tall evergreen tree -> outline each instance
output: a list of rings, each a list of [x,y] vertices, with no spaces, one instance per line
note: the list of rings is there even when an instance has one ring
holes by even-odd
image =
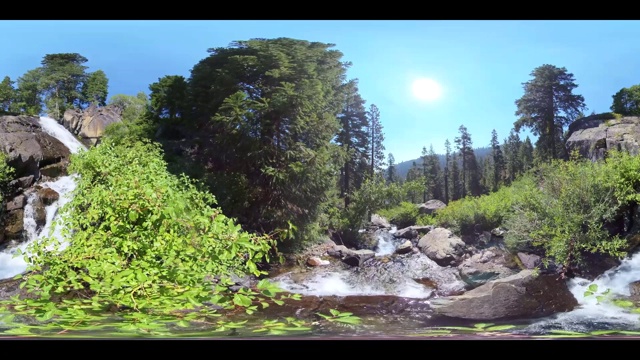
[[[173,75],[168,75],[161,78],[156,82],[152,83],[149,87],[152,113],[156,119],[166,119],[171,121],[182,118],[187,109],[188,85],[186,80],[183,76]]]
[[[380,121],[380,113],[378,108],[375,104],[371,104],[368,112],[367,113],[369,120],[369,127],[368,131],[369,137],[370,171],[370,175],[374,176],[377,172],[381,171],[384,160],[384,152],[385,148],[383,143],[384,139],[383,127]]]
[[[450,186],[449,182],[450,176],[449,171],[450,173],[451,157],[451,145],[448,139],[446,139],[444,144],[445,148],[445,158],[444,181],[444,198],[445,198],[444,202],[447,203],[451,200],[450,195],[450,189],[449,191]]]
[[[547,161],[551,159],[559,158],[562,154],[560,147],[564,145],[557,143],[561,138],[566,126],[573,122],[582,111],[586,109],[583,96],[572,93],[577,86],[573,74],[568,72],[566,68],[545,64],[533,70],[530,76],[534,78],[523,84],[524,90],[524,95],[516,101],[517,110],[515,114],[518,118],[514,125],[517,132],[523,127],[530,128],[534,135],[539,136],[536,148],[542,160]]]
[[[16,94],[17,101],[13,106],[12,111],[22,112],[28,115],[41,115],[43,108],[43,104],[42,97],[43,91],[40,85],[41,78],[43,73],[42,68],[37,68],[28,71],[23,75],[17,79],[17,85]]]
[[[523,143],[522,141],[520,146],[518,155],[521,166],[522,171],[525,172],[532,168],[534,163],[534,149],[531,141],[528,135]]]
[[[310,236],[337,180],[340,164],[335,161],[339,148],[333,141],[339,130],[338,116],[343,106],[341,88],[346,80],[347,63],[341,61],[342,53],[332,49],[333,45],[286,38],[256,39],[235,42],[227,47],[209,49],[210,55],[196,64],[192,69],[188,84],[190,122],[199,128],[200,140],[205,146],[198,155],[197,161],[204,166],[210,188],[227,214],[236,218],[249,230],[278,234],[290,224],[298,228],[297,237]],[[154,110],[164,109],[168,117],[180,116],[168,106],[160,106],[156,103]]]
[[[86,79],[86,72],[87,66],[83,65],[88,59],[77,53],[59,53],[45,55],[42,61],[42,76],[39,84],[44,93],[44,99],[48,114],[55,119],[61,119],[66,109],[75,107],[79,107],[82,102],[82,95],[81,88],[83,83]]]
[[[342,150],[345,157],[344,164],[341,168],[340,185],[341,195],[344,200],[345,207],[349,206],[351,194],[360,187],[365,178],[365,174],[362,170],[367,169],[368,147],[369,143],[368,130],[368,119],[366,115],[365,102],[358,93],[357,80],[352,80],[344,85],[342,89],[344,105],[342,110],[338,117],[340,124],[340,129],[336,138],[336,142]]]
[[[616,113],[627,116],[636,116],[640,115],[640,85],[634,85],[630,87],[622,89],[612,96],[613,102],[610,108],[614,113]]]
[[[388,153],[388,161],[386,173],[386,181],[389,183],[393,183],[397,182],[398,178],[395,161],[394,157],[392,153]]]
[[[0,85],[0,111],[9,111],[12,105],[16,100],[16,91],[14,88],[14,84],[15,82],[11,80],[9,76],[5,76]]]
[[[475,157],[472,145],[471,135],[468,132],[467,128],[462,124],[459,128],[460,135],[454,139],[454,143],[455,142],[460,155],[461,163],[461,185],[462,183],[461,196],[464,198],[467,194],[467,188],[468,186],[467,181],[469,177],[469,173],[471,169],[471,161],[475,161]],[[475,164],[473,164],[473,165],[475,169]]]
[[[431,199],[437,199],[442,200],[443,198],[442,190],[443,186],[442,181],[442,172],[438,155],[435,152],[432,145],[431,145],[426,157],[427,167],[427,175],[426,173],[428,188],[428,197]]]
[[[88,74],[86,81],[82,85],[82,98],[85,103],[90,104],[94,104],[100,106],[105,106],[106,104],[108,92],[108,80],[106,75],[101,69],[96,71]]]
[[[521,141],[518,132],[512,129],[510,133],[508,138],[504,140],[504,146],[503,144],[505,159],[505,166],[506,170],[505,183],[508,185],[512,183],[522,172],[522,165],[520,161],[519,154],[519,150],[521,145]]]
[[[492,164],[493,169],[491,189],[493,191],[497,190],[501,184],[503,176],[504,168],[504,156],[501,149],[497,133],[495,129],[492,130],[490,145],[492,150]]]
[[[460,170],[458,158],[458,154],[453,152],[451,163],[451,200],[459,200],[462,196],[462,185],[460,177]]]

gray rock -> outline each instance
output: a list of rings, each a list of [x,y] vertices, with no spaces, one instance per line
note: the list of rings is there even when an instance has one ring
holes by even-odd
[[[26,197],[23,195],[19,195],[10,201],[6,203],[6,211],[10,211],[24,208],[26,204]]]
[[[373,214],[371,217],[371,224],[376,227],[381,228],[391,228],[391,226],[388,220],[381,216],[377,214]]]
[[[568,288],[566,282],[553,275],[542,275],[536,276],[532,270],[523,270],[517,274],[501,279],[495,280],[469,291],[462,295],[446,298],[434,299],[431,303],[436,313],[450,317],[477,320],[490,320],[514,318],[534,318],[547,316],[560,312],[572,311],[578,304],[576,300]]]
[[[507,253],[495,247],[487,249],[475,254],[462,262],[459,266],[460,273],[462,280],[466,282],[472,289],[490,281],[510,276],[517,273],[507,266],[513,263],[509,261],[511,256]]]
[[[361,266],[363,262],[367,260],[375,257],[375,252],[371,250],[354,250],[356,251],[351,251],[351,253],[341,260],[346,264],[354,267]]]
[[[518,252],[517,255],[519,259],[522,263],[525,269],[533,269],[540,266],[541,264],[541,257],[537,255]]]
[[[418,206],[419,212],[421,214],[432,214],[437,210],[446,207],[445,203],[441,201],[436,199],[431,199],[433,200],[430,200],[425,203]]]
[[[63,116],[62,125],[72,133],[79,136],[85,144],[92,145],[97,144],[104,133],[105,128],[111,124],[122,121],[122,110],[117,106],[110,105],[102,107],[92,105],[83,110],[75,109],[66,110]]]
[[[421,234],[425,234],[432,230],[435,227],[428,225],[430,226],[410,226],[396,231],[393,235],[394,237],[399,238],[412,239],[416,238]]]
[[[445,266],[454,264],[460,260],[465,250],[465,243],[458,237],[453,234],[450,230],[443,228],[435,228],[419,240],[418,245],[421,251],[440,266]]]
[[[397,247],[395,251],[398,254],[404,254],[408,253],[412,251],[413,245],[411,241],[409,239],[402,244]]]
[[[640,149],[640,117],[623,117],[617,120],[613,115],[608,119],[600,115],[596,117],[590,116],[577,120],[570,125],[566,145],[569,152],[576,150],[584,157],[594,161],[599,160],[604,158],[608,150],[625,150],[632,154],[638,154]]]

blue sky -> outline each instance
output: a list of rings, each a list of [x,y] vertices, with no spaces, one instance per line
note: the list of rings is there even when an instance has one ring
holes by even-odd
[[[0,54],[0,77],[7,75],[14,80],[29,70],[38,67],[44,55],[52,53],[76,52],[88,58],[89,71],[104,70],[109,80],[109,94],[135,94],[140,91],[148,92],[148,85],[166,75],[182,75],[188,78],[190,69],[200,60],[206,57],[208,48],[226,46],[233,41],[254,38],[288,37],[336,44],[336,49],[344,53],[343,60],[354,63],[347,73],[350,78],[358,78],[363,98],[379,107],[384,128],[386,153],[393,153],[397,163],[419,157],[423,146],[433,145],[436,152],[443,152],[445,138],[452,142],[461,124],[467,126],[475,147],[488,146],[492,129],[496,129],[500,140],[506,138],[516,119],[514,101],[523,95],[522,83],[530,79],[530,73],[535,67],[546,64],[564,67],[575,76],[578,87],[574,92],[584,96],[589,113],[609,111],[613,95],[622,88],[640,83],[640,21],[448,21],[444,20],[414,21],[371,21],[367,20],[349,21],[130,21],[2,21],[0,26],[3,37],[3,50]],[[433,78],[442,86],[442,97],[435,101],[420,101],[411,94],[411,82],[419,77]]]

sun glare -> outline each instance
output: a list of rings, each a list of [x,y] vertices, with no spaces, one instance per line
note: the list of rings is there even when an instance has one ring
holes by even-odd
[[[417,99],[425,101],[433,101],[440,98],[442,92],[439,84],[435,81],[431,79],[427,78],[419,78],[414,81],[412,85],[412,90],[413,94]]]

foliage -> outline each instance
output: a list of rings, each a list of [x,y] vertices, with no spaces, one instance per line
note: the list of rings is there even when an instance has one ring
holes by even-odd
[[[610,108],[613,113],[617,113],[626,116],[636,116],[640,115],[640,85],[634,85],[628,88],[623,88],[611,97],[614,99]]]
[[[63,209],[57,226],[63,226],[63,235],[68,247],[52,236],[29,245],[26,260],[30,265],[24,283],[28,290],[37,296],[36,300],[11,301],[5,304],[16,311],[34,315],[44,320],[74,312],[79,320],[92,312],[102,313],[110,309],[159,316],[186,316],[182,311],[191,309],[194,313],[189,319],[202,315],[215,316],[214,305],[224,310],[242,309],[249,314],[269,305],[263,299],[274,298],[280,290],[263,279],[254,287],[232,291],[228,288],[235,282],[228,278],[234,274],[259,276],[265,273],[259,268],[260,263],[273,259],[275,240],[265,236],[256,236],[245,232],[216,208],[214,197],[208,193],[199,191],[189,179],[168,174],[158,144],[142,141],[116,144],[107,138],[100,146],[73,156],[69,170],[79,175],[72,199]]]
[[[319,313],[315,313],[320,317],[331,322],[338,322],[347,324],[352,325],[357,325],[361,323],[361,319],[359,317],[355,316],[350,312],[341,312],[335,309],[329,309],[330,315]]]
[[[9,76],[5,76],[0,85],[0,112],[4,112],[12,110],[12,105],[16,100],[16,91],[13,86],[15,82],[11,80]]]
[[[6,188],[8,183],[12,178],[14,173],[14,169],[7,163],[6,155],[0,150],[0,204],[2,204],[5,196]],[[2,205],[2,209],[4,208]],[[1,210],[0,213],[1,215]]]
[[[143,92],[139,92],[136,96],[118,94],[111,97],[109,101],[109,105],[119,106],[122,110],[122,121],[110,124],[105,128],[104,137],[109,138],[115,143],[125,143],[143,139],[152,139],[156,128],[148,111],[149,101]]]
[[[419,213],[418,207],[415,204],[407,202],[402,202],[398,206],[391,208],[379,210],[379,214],[387,219],[391,223],[395,225],[399,228],[403,228],[409,226],[416,225],[417,220]]]
[[[88,74],[85,81],[82,85],[81,90],[81,95],[84,103],[95,104],[101,106],[105,106],[106,104],[108,92],[108,80],[105,73],[101,70],[96,71]]]
[[[380,121],[380,110],[375,104],[371,104],[367,113],[369,121],[368,133],[369,137],[369,142],[368,140],[369,148],[370,176],[373,176],[382,170],[384,159],[384,152],[385,148],[383,143],[384,139],[383,127]]]
[[[201,131],[206,148],[196,155],[199,163],[207,165],[211,190],[220,200],[220,206],[231,216],[238,219],[250,230],[275,234],[286,228],[289,220],[299,229],[294,241],[314,236],[318,221],[331,189],[337,182],[340,164],[335,162],[338,146],[332,142],[339,129],[337,117],[343,105],[341,88],[345,81],[348,64],[340,61],[343,53],[330,49],[334,45],[284,38],[272,39],[257,39],[235,42],[230,47],[210,49],[210,56],[194,66],[189,79],[190,119]]]
[[[583,252],[601,253],[618,257],[625,255],[623,250],[626,244],[625,240],[618,237],[610,237],[603,224],[613,219],[621,204],[616,198],[610,167],[612,163],[593,163],[587,160],[576,160],[570,161],[554,161],[550,164],[540,166],[536,173],[536,181],[528,187],[526,196],[521,197],[514,207],[514,214],[504,223],[509,230],[505,239],[508,246],[517,249],[524,245],[542,246],[547,256],[566,267],[581,263]]]
[[[149,86],[151,111],[156,119],[163,119],[174,120],[182,117],[188,106],[187,99],[188,84],[184,76],[172,75],[162,77],[157,82],[153,83]]]
[[[83,97],[81,89],[87,77],[85,71],[87,67],[83,65],[88,59],[77,53],[46,54],[42,60],[41,75],[38,84],[44,95],[44,101],[46,105],[49,116],[56,119],[61,119],[66,109],[80,106]]]
[[[514,123],[515,131],[519,131],[523,127],[531,128],[533,134],[539,137],[536,148],[540,151],[540,158],[544,161],[557,158],[564,154],[558,151],[564,148],[561,138],[565,127],[575,120],[586,108],[583,95],[574,95],[573,91],[577,86],[573,74],[568,72],[566,68],[560,68],[549,64],[545,64],[534,69],[531,73],[532,79],[523,84],[524,92],[523,96],[515,102],[517,109],[515,114],[519,119]]]
[[[473,234],[476,229],[476,224],[483,230],[490,230],[502,225],[512,211],[512,206],[526,196],[529,189],[534,188],[532,179],[528,178],[524,178],[509,187],[502,187],[497,192],[477,197],[468,197],[455,201],[451,202],[444,208],[437,211],[434,218],[435,223],[440,226],[449,228],[456,233],[461,234]],[[425,225],[429,222],[425,219],[421,223]]]

